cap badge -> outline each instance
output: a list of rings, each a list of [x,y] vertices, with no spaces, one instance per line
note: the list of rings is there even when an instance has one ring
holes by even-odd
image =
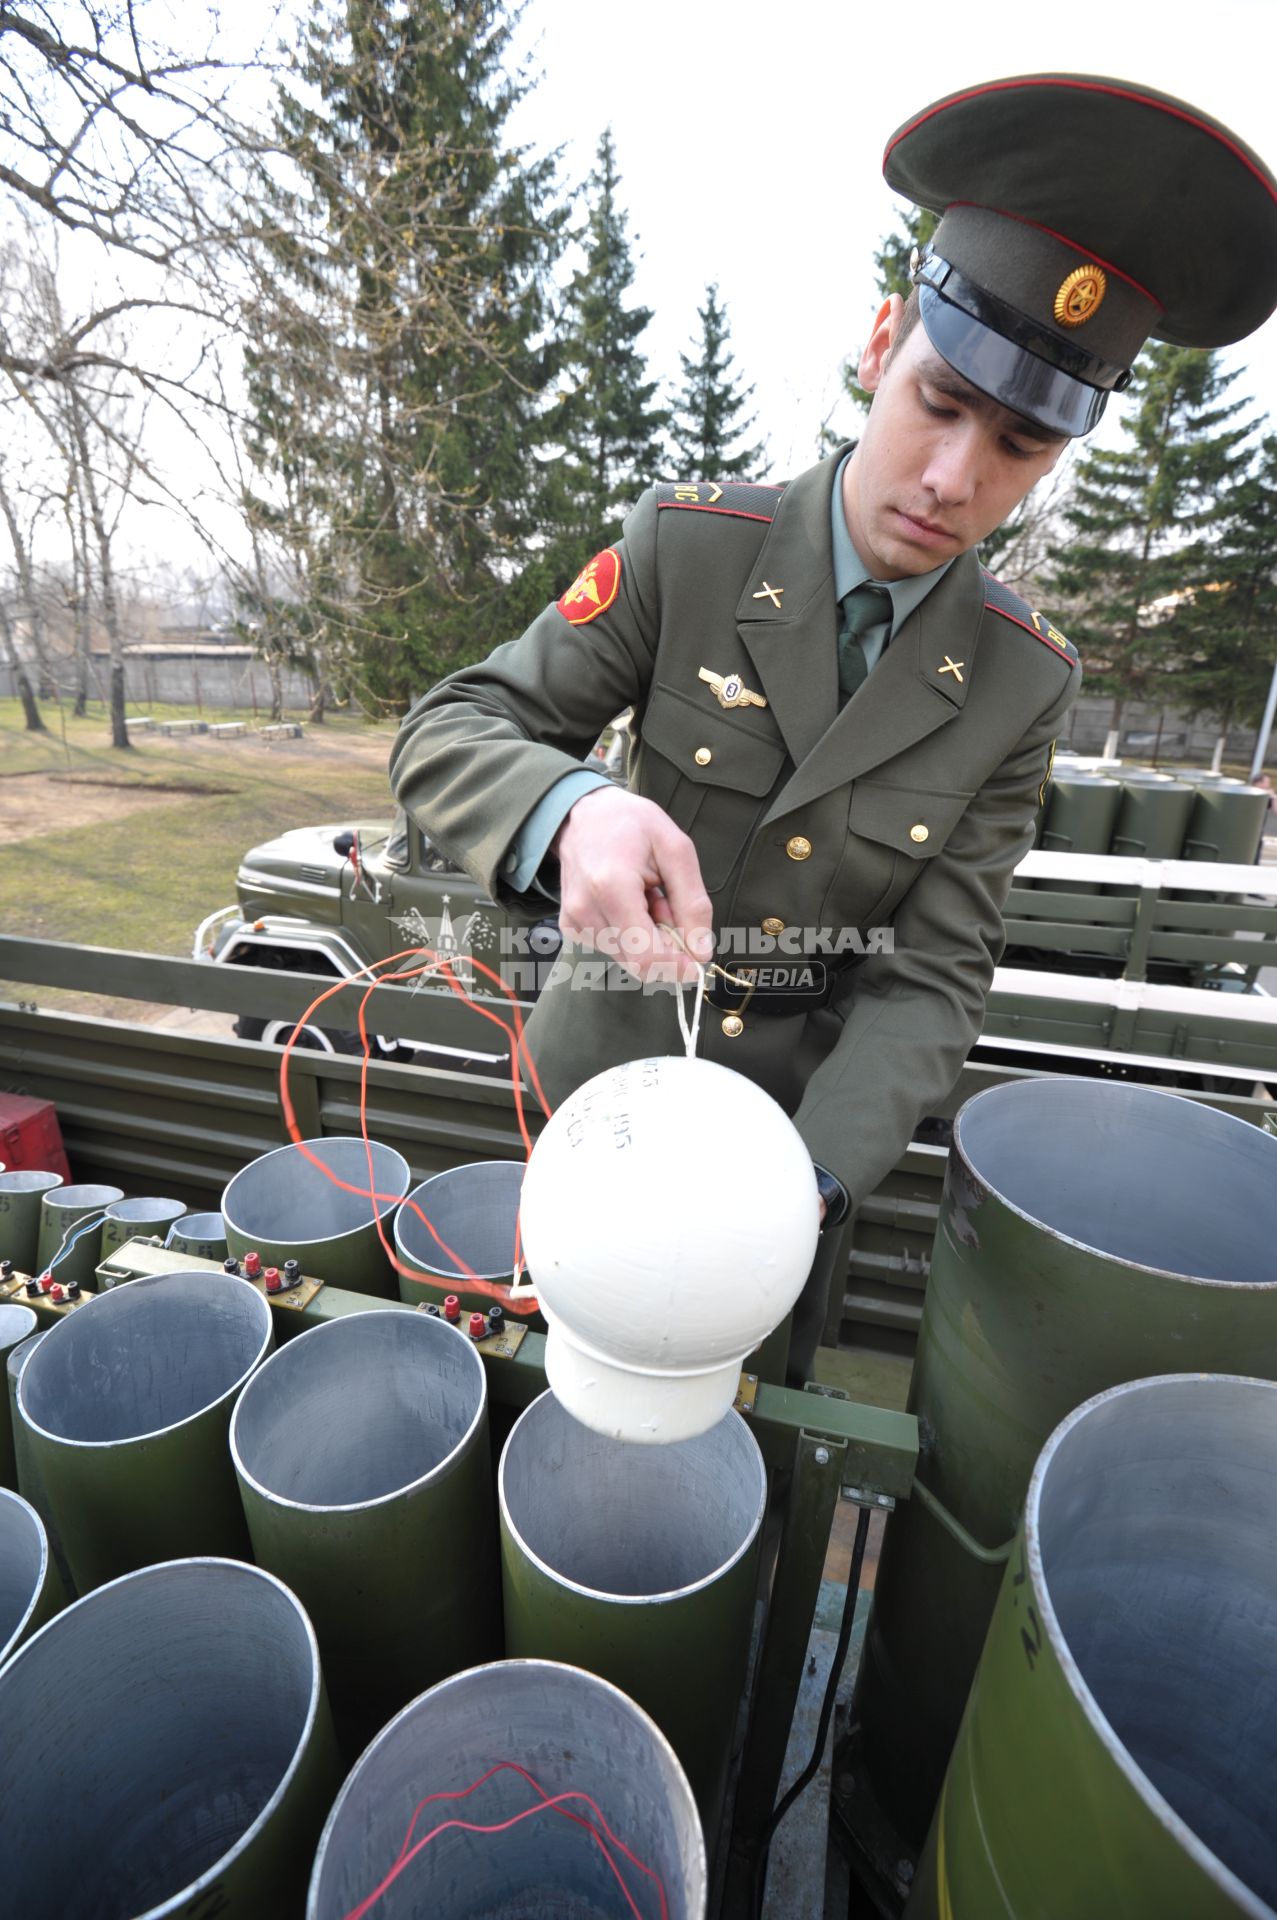
[[[1104,271],[1097,265],[1089,264],[1071,272],[1063,281],[1055,296],[1053,311],[1056,322],[1062,326],[1070,328],[1081,326],[1093,316],[1106,296],[1107,280]]]

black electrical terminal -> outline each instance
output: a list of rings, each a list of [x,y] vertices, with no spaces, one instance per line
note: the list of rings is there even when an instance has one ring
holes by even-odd
[[[282,1273],[282,1283],[284,1289],[291,1289],[301,1284],[302,1278],[300,1263],[295,1259],[287,1259],[284,1263]]]
[[[39,1279],[33,1276],[26,1281],[25,1292],[28,1297],[37,1298],[41,1296],[42,1290]]]
[[[229,1255],[223,1262],[223,1270],[228,1274],[240,1276],[240,1264],[238,1258]]]
[[[14,1264],[11,1258],[5,1258],[0,1261],[0,1282],[12,1280],[14,1269]]]
[[[75,1280],[71,1280],[66,1287],[66,1298],[73,1300],[81,1298],[82,1289],[79,1282]]]
[[[500,1304],[495,1304],[488,1309],[487,1317],[489,1334],[497,1334],[502,1332],[505,1326],[505,1317]]]
[[[436,1303],[428,1303],[425,1308],[427,1315],[440,1318],[441,1312],[440,1306]]]

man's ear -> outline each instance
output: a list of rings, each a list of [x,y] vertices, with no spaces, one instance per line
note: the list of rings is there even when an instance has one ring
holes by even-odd
[[[893,294],[884,301],[876,317],[869,339],[862,351],[858,371],[859,385],[868,392],[876,391],[881,381],[887,358],[898,330],[905,303],[901,296]]]

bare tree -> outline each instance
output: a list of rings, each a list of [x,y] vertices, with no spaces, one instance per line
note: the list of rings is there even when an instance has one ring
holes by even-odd
[[[44,599],[38,588],[33,560],[34,525],[42,505],[47,504],[47,495],[35,497],[11,479],[6,462],[0,458],[0,511],[10,538],[16,591],[10,603],[0,602],[0,635],[22,707],[27,731],[47,731],[24,661],[18,651],[14,626],[15,617],[24,618],[31,647],[41,678],[48,671],[44,638]]]
[[[93,240],[114,270],[114,279],[44,352],[26,351],[11,341],[0,343],[0,365],[28,379],[57,382],[87,370],[114,367],[155,392],[175,385],[165,348],[131,357],[109,333],[114,321],[151,310],[190,314],[221,325],[233,324],[238,300],[226,260],[254,226],[259,197],[243,193],[244,169],[260,166],[268,146],[230,103],[245,71],[266,65],[258,49],[273,44],[278,0],[267,0],[243,26],[252,43],[237,59],[220,8],[189,3],[181,9],[183,47],[175,49],[163,36],[172,14],[153,0],[0,0],[0,201],[77,241]]]

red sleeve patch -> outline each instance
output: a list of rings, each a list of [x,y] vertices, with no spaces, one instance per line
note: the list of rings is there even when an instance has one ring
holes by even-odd
[[[608,548],[599,553],[581,570],[576,579],[556,603],[561,614],[572,624],[587,624],[609,609],[615,600],[619,589],[622,570],[621,556],[614,548]]]

